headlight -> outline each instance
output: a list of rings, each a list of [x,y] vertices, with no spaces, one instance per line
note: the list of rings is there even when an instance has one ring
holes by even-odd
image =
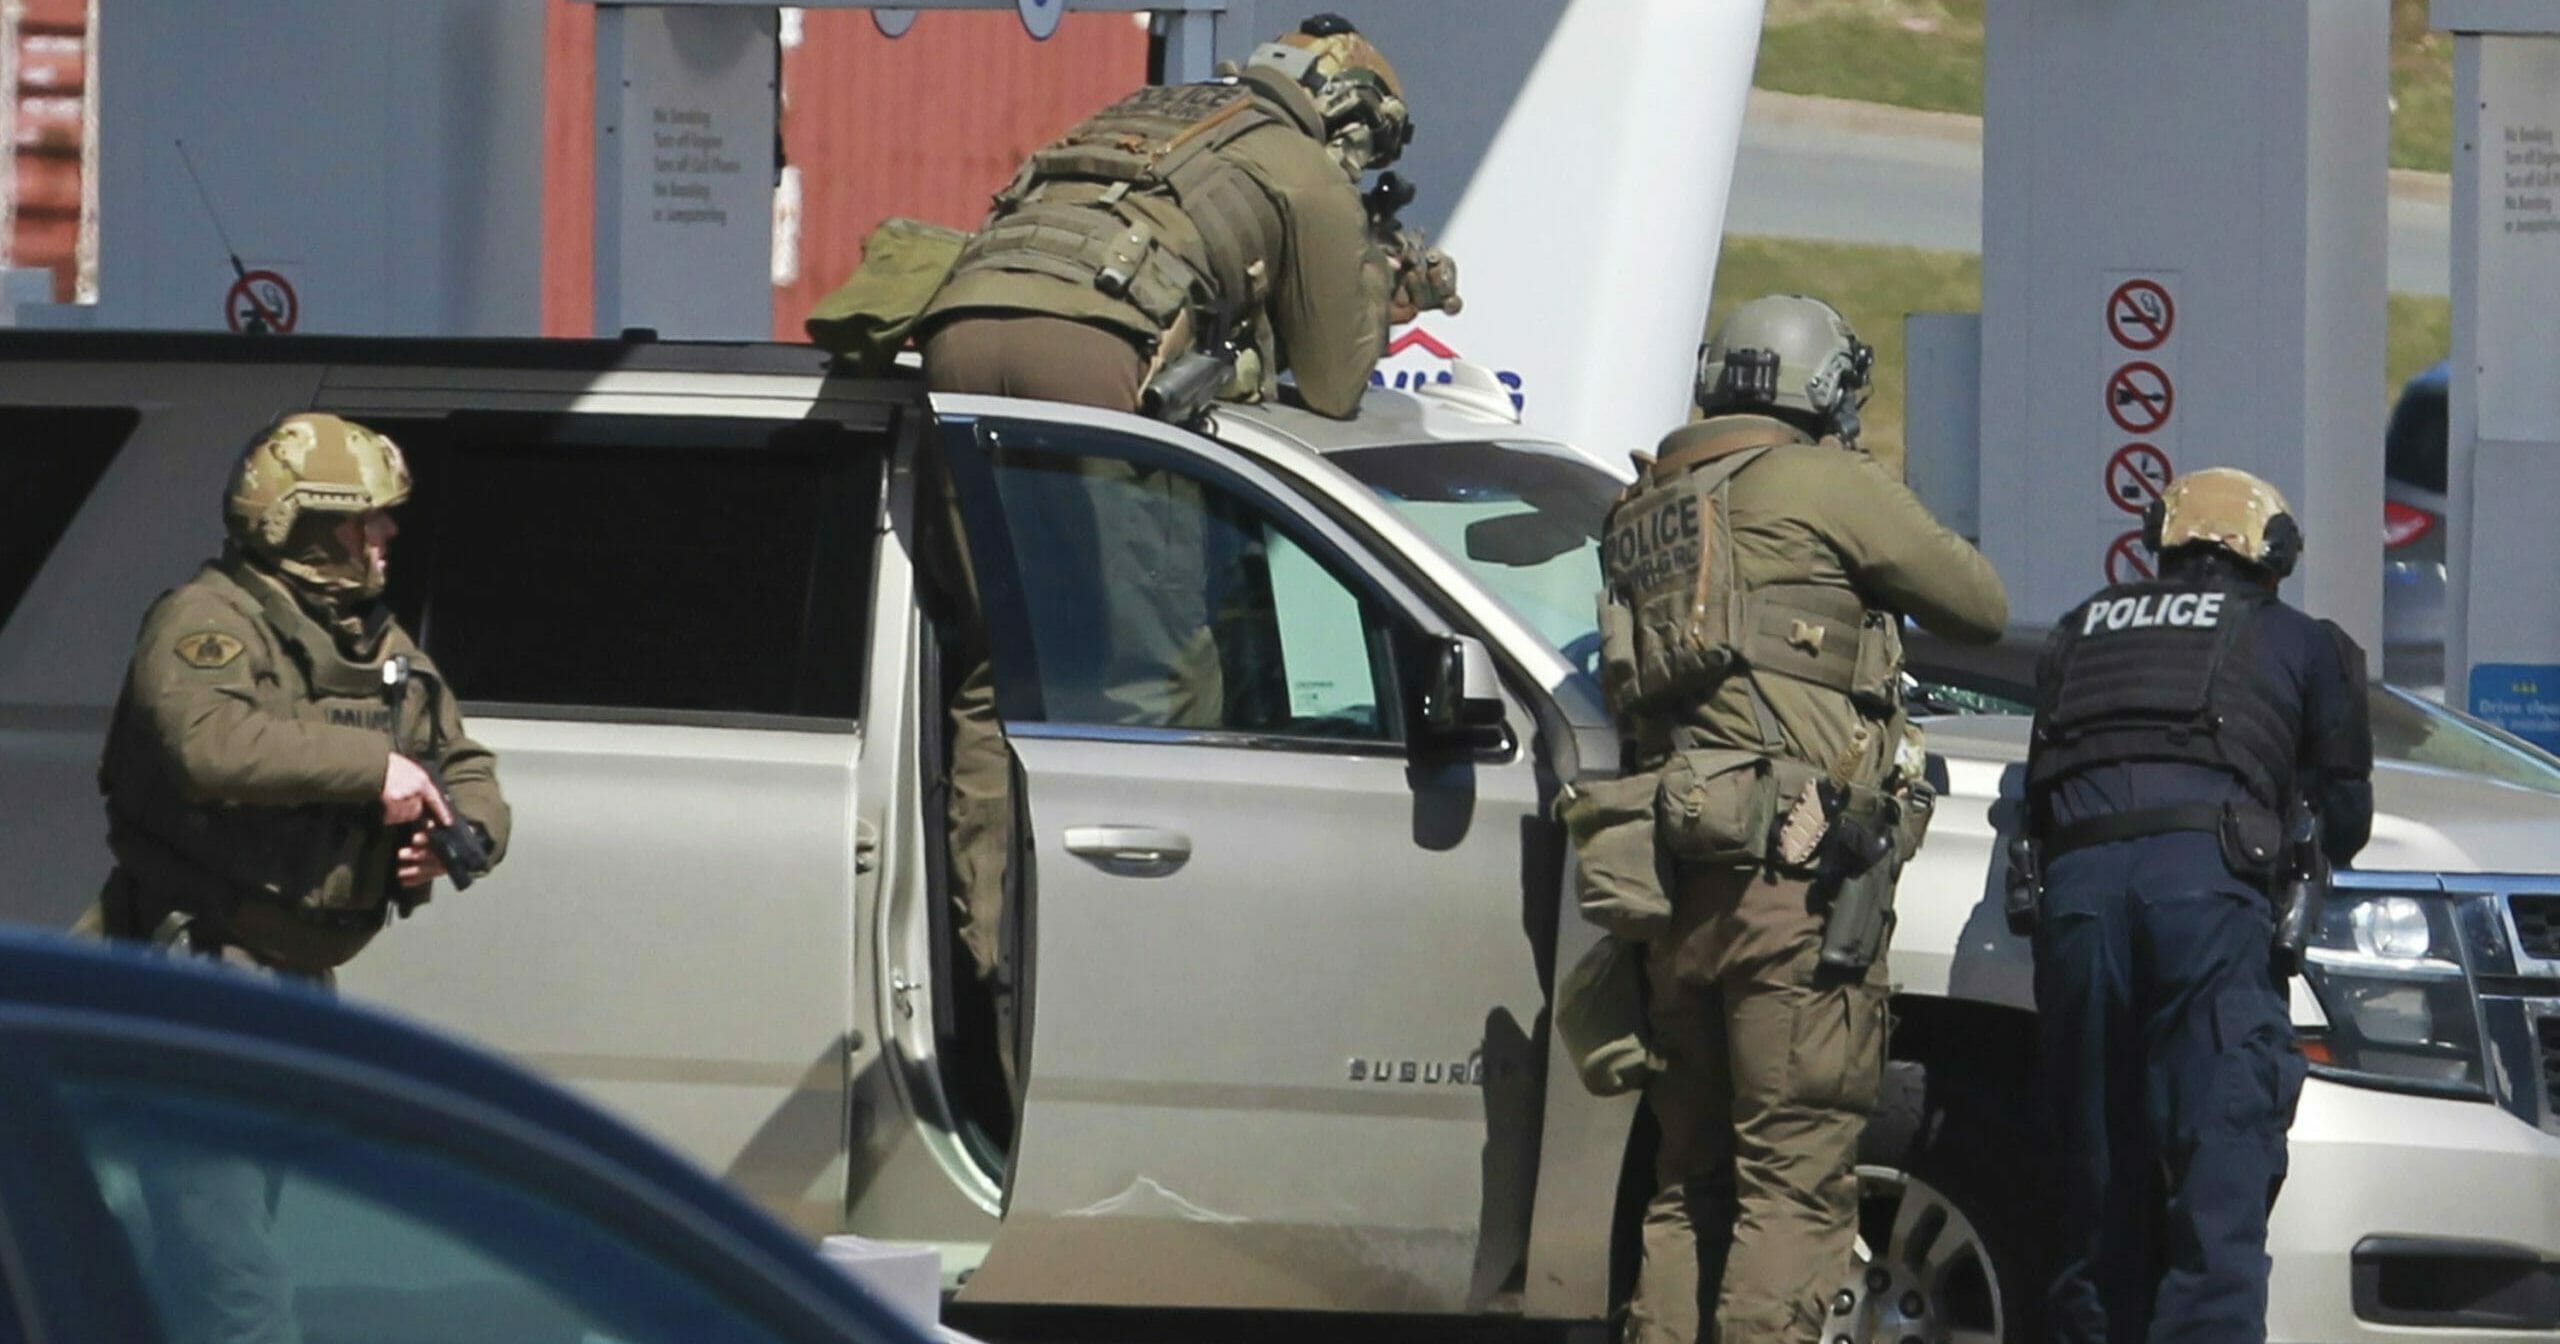
[[[2424,906],[2415,897],[2389,896],[2360,900],[2351,907],[2349,918],[2355,952],[2368,959],[2415,960],[2429,956],[2433,937]]]
[[[2306,978],[2329,1022],[2325,1030],[2305,1037],[2305,1053],[2325,1076],[2363,1084],[2486,1095],[2482,1045],[2475,1002],[2463,964],[2450,901],[2352,890],[2330,892],[2306,955]]]

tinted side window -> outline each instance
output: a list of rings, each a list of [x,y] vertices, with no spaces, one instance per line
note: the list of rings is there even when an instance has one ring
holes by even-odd
[[[854,718],[859,710],[884,442],[839,426],[815,423],[602,416],[462,416],[449,421],[379,422],[409,453],[417,484],[392,553],[391,600],[465,701],[536,706]]]
[[[122,408],[0,407],[0,626],[5,626],[28,586],[113,459],[140,422],[137,411]]]
[[[1172,728],[1384,742],[1400,737],[1386,623],[1363,593],[1262,507],[1210,479],[1122,458],[1112,436],[1067,426],[1009,422],[982,425],[980,441],[1009,556],[980,566],[1008,577],[1004,595],[1018,610],[1009,621],[999,612],[995,656],[1008,717],[1054,723]]]

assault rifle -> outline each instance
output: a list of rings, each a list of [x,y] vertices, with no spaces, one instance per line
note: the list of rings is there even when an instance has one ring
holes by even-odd
[[[1197,336],[1189,348],[1159,369],[1140,392],[1141,413],[1181,427],[1194,427],[1234,378],[1241,353],[1235,330],[1235,304],[1223,298],[1215,304],[1191,310]]]
[[[1432,247],[1421,231],[1404,225],[1399,213],[1414,200],[1418,189],[1393,171],[1383,173],[1362,196],[1372,235],[1397,265],[1396,290],[1399,297],[1416,312],[1435,310],[1454,315],[1463,308],[1454,263],[1444,252]]]
[[[1415,199],[1419,190],[1395,171],[1380,173],[1376,181],[1362,196],[1362,203],[1369,217],[1372,231],[1383,240],[1394,236],[1403,230],[1399,213]]]

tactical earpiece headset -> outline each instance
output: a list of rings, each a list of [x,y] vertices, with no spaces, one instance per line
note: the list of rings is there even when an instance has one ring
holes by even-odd
[[[1872,347],[1852,337],[1845,353],[1835,354],[1807,378],[1802,391],[1814,412],[1837,426],[1843,439],[1854,442],[1860,427],[1858,392],[1870,386],[1874,355]],[[1704,377],[1708,363],[1702,346],[1701,375],[1696,392],[1697,404],[1776,402],[1780,394],[1781,356],[1776,352],[1755,347],[1725,350],[1716,376],[1711,383]]]
[[[1701,402],[1719,398],[1766,402],[1776,401],[1780,391],[1781,357],[1774,351],[1755,348],[1734,348],[1724,353],[1716,379],[1710,384],[1702,379],[1697,396]],[[1808,401],[1817,412],[1835,417],[1855,413],[1856,392],[1870,386],[1874,355],[1872,347],[1852,337],[1846,355],[1836,355],[1808,377],[1804,390]],[[1702,346],[1702,371],[1709,350]]]
[[[2239,557],[2265,569],[2279,580],[2287,579],[2296,567],[2302,551],[2303,539],[2299,526],[2290,513],[2275,513],[2264,525],[2261,542],[2261,555],[2253,560],[2248,557]],[[2162,551],[2166,512],[2164,499],[2154,498],[2146,507],[2142,516],[2142,540],[2155,556]]]

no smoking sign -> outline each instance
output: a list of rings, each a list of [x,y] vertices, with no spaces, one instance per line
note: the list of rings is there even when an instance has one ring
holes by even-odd
[[[288,279],[272,269],[254,269],[241,273],[225,295],[225,316],[230,329],[235,333],[288,334],[295,330],[299,319],[298,295]]]
[[[2107,306],[2107,329],[2116,342],[2129,350],[2140,352],[2156,350],[2166,343],[2174,327],[2176,306],[2164,286],[2150,279],[2137,278],[2123,282],[2111,293]]]

